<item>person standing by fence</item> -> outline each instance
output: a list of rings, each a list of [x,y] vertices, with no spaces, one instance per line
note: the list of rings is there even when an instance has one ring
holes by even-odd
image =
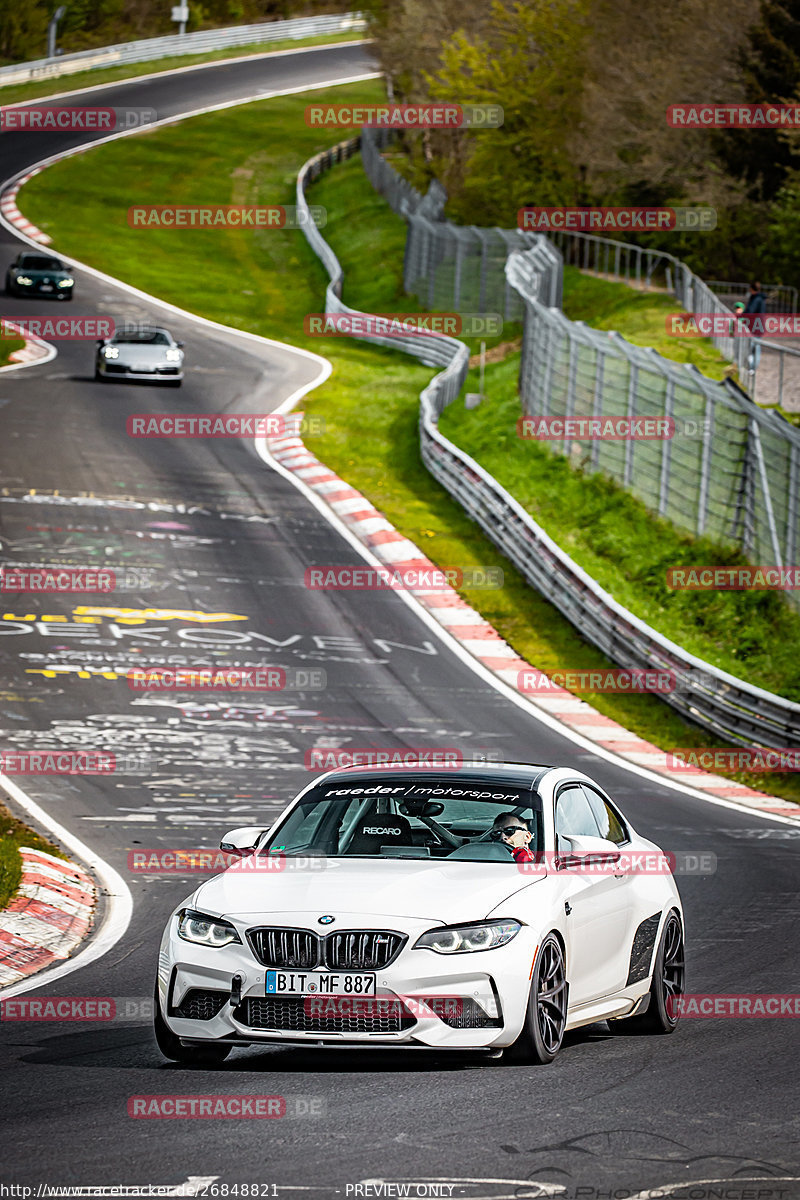
[[[766,298],[759,282],[751,282],[749,286],[749,294],[744,310],[744,314],[762,315],[766,313]],[[761,345],[754,339],[761,338],[764,333],[760,330],[755,330],[751,336],[752,340],[748,366],[752,374],[758,367],[761,354]]]

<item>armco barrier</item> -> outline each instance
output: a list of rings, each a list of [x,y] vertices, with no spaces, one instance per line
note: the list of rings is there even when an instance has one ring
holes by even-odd
[[[420,397],[420,447],[426,467],[520,571],[524,578],[558,608],[585,638],[621,667],[659,668],[675,672],[679,687],[662,698],[692,721],[733,742],[780,748],[800,745],[800,706],[738,679],[692,655],[648,626],[619,604],[558,547],[516,500],[477,463],[440,433],[437,424],[440,412],[460,394],[468,368],[468,347],[457,339],[411,336],[400,339],[368,339],[409,353],[427,365],[446,367],[426,387]],[[302,167],[297,179],[297,206],[308,211],[302,229],[331,279],[326,290],[326,312],[356,313],[341,301],[343,272],[336,255],[309,218],[305,188],[336,162],[352,157],[361,142],[356,137],[310,159]],[[517,257],[526,261],[516,263],[530,293],[538,286],[534,255],[530,251]],[[548,287],[549,261],[545,256],[540,279],[542,288]]]
[[[394,139],[393,131],[366,129],[362,133],[361,149],[363,166],[375,189],[384,196],[394,211],[406,219],[408,227],[404,261],[404,289],[410,295],[416,295],[429,310],[443,311],[499,312],[507,320],[521,320],[524,314],[524,304],[503,271],[510,253],[535,248],[538,270],[545,272],[541,284],[546,304],[561,307],[563,270],[561,255],[549,239],[517,229],[458,225],[443,216],[446,191],[438,181],[433,181],[424,197],[387,162],[379,151]]]
[[[424,198],[409,185],[379,151],[391,139],[387,131],[363,131],[362,157],[369,180],[407,224],[404,283],[430,309],[489,311],[487,303],[510,319],[525,319],[519,389],[523,412],[529,416],[672,417],[681,436],[661,442],[592,442],[588,469],[606,473],[639,498],[648,508],[691,534],[738,546],[751,561],[779,565],[794,564],[800,543],[800,432],[779,414],[763,410],[733,382],[717,383],[691,365],[680,365],[650,349],[639,348],[617,333],[598,331],[561,313],[562,264],[576,259],[582,269],[646,284],[660,271],[682,304],[695,311],[715,312],[735,321],[707,285],[671,254],[582,233],[551,233],[544,237],[512,230],[459,227],[444,219],[445,190],[435,181]],[[751,339],[726,336],[715,341],[720,351],[744,361]],[[533,292],[525,284],[525,273],[532,254],[537,278]],[[800,351],[787,348],[780,356],[780,366],[793,355],[800,365]],[[787,602],[800,609],[800,594],[789,592]],[[567,456],[574,445],[566,438],[559,449]],[[775,343],[758,339],[769,356]]]
[[[159,58],[203,53],[239,46],[328,35],[343,32],[361,32],[367,27],[362,13],[350,12],[207,30],[134,41],[11,65],[0,68],[0,88],[8,85],[60,77],[80,72],[154,60]]]

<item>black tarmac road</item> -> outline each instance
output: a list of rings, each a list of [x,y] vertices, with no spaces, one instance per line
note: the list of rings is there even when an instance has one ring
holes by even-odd
[[[687,917],[689,991],[708,993],[789,993],[798,990],[798,828],[691,798],[600,759],[535,720],[478,678],[395,594],[315,593],[302,586],[307,565],[361,562],[353,550],[291,484],[260,462],[249,440],[136,440],[125,436],[125,417],[141,411],[266,411],[317,377],[318,364],[291,351],[209,331],[77,270],[75,312],[162,319],[186,345],[189,365],[182,391],[94,382],[91,345],[61,342],[51,363],[0,375],[0,534],[3,562],[109,566],[127,589],[99,597],[5,597],[0,622],[0,749],[107,748],[123,759],[123,770],[110,777],[20,779],[28,794],[125,876],[134,898],[133,919],[124,937],[100,960],[34,992],[38,995],[149,997],[157,945],[166,914],[194,887],[197,876],[135,875],[126,865],[132,849],[210,846],[230,827],[267,822],[308,778],[303,756],[311,747],[442,746],[522,760],[573,764],[592,773],[620,801],[639,830],[670,850],[714,851],[718,872],[679,880]],[[443,1196],[626,1196],[667,1183],[732,1200],[800,1196],[797,1101],[797,1027],[788,1019],[684,1020],[673,1037],[611,1037],[603,1023],[570,1035],[554,1065],[540,1069],[460,1056],[290,1049],[240,1050],[215,1071],[168,1064],[159,1055],[147,1024],[3,1023],[0,1034],[4,1112],[0,1181],[5,1186],[177,1185],[199,1176],[208,1195],[223,1194],[219,1185],[261,1185],[249,1195],[380,1196],[380,1189],[354,1190],[364,1180],[440,1182]],[[373,70],[367,47],[332,48],[119,85],[69,102],[154,107],[161,116],[279,90],[346,78]],[[268,695],[138,694],[124,677],[131,666],[166,663],[322,668],[327,687]],[[140,1121],[126,1115],[129,1096],[249,1093],[305,1097],[316,1114],[282,1121]],[[87,135],[2,135],[2,179]],[[5,298],[2,315],[69,312],[67,305]],[[0,232],[0,270],[20,244]]]

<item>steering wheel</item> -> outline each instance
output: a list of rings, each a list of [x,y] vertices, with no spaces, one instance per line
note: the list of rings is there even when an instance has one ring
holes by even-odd
[[[402,804],[399,811],[404,815],[410,815],[419,820],[442,841],[444,841],[457,848],[464,844],[468,839],[461,838],[453,834],[443,826],[433,819],[433,815],[427,815],[426,809],[435,807],[436,815],[443,811],[444,806],[440,804],[425,804],[424,809],[420,806],[410,806],[406,804]]]

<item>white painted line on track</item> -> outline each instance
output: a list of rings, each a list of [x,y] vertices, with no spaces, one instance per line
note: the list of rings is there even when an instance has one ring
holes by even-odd
[[[127,84],[137,84],[155,79],[171,77],[175,75],[217,67],[233,65],[240,63],[333,49],[372,44],[372,38],[359,38],[342,42],[335,42],[318,45],[263,52],[221,59],[153,72],[143,75],[127,76],[114,81],[77,88],[64,92],[54,93],[19,101],[10,101],[8,106],[13,108],[43,104],[47,104],[77,95],[123,86]],[[0,90],[0,101],[2,98],[2,90]],[[108,69],[114,69],[112,64]]]
[[[105,898],[105,910],[99,926],[84,948],[71,958],[0,990],[0,996],[7,998],[47,985],[97,960],[113,947],[126,931],[131,919],[133,904],[132,895],[124,879],[114,868],[28,796],[15,782],[6,776],[0,774],[0,785],[13,800],[36,822],[52,834],[82,863],[90,868],[98,882]]]

